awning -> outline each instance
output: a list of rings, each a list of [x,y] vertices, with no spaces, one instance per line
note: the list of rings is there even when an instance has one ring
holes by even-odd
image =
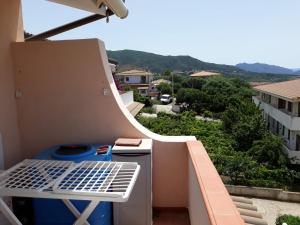
[[[128,14],[128,10],[122,0],[47,0],[49,1],[65,5],[83,10],[105,16],[106,14],[106,9],[108,8],[116,15],[121,18],[126,18]]]

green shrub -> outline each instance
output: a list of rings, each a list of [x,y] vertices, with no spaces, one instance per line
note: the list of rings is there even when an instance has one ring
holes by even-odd
[[[279,188],[281,185],[282,184],[275,181],[271,180],[255,179],[252,179],[247,181],[248,186],[254,187],[258,187],[273,188]]]
[[[283,225],[281,224],[286,223],[288,225],[300,225],[300,217],[296,216],[288,215],[283,215],[279,216],[276,220],[276,225]]]
[[[144,113],[154,114],[155,112],[155,110],[151,107],[146,107],[142,109],[141,112]]]
[[[152,102],[150,98],[148,97],[143,96],[139,94],[138,90],[133,90],[134,97],[134,101],[139,102],[145,104],[145,107],[149,107],[152,106]]]
[[[213,113],[207,110],[206,109],[203,113],[203,117],[208,118],[212,118],[213,117]]]
[[[153,104],[157,105],[161,105],[162,103],[161,104],[160,100],[156,99],[152,99],[154,100],[150,100],[152,101],[152,105],[155,105]]]

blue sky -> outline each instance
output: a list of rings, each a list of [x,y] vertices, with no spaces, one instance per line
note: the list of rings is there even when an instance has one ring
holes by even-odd
[[[273,64],[293,68],[300,68],[300,0],[294,0],[188,0],[184,1],[174,0],[125,0],[130,12],[128,18],[122,20],[115,17],[111,18],[110,23],[106,24],[105,20],[95,22],[54,37],[51,39],[69,39],[98,38],[104,41],[107,49],[113,50],[130,49],[145,51],[165,55],[189,55],[204,61],[223,64],[234,64],[242,62],[259,62]],[[86,12],[42,0],[23,0],[24,25],[27,32],[38,33],[72,21],[88,15]]]

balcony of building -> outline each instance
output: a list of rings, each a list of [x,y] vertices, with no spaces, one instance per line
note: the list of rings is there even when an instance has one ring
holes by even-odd
[[[6,169],[26,158],[33,158],[44,149],[52,146],[73,143],[114,143],[119,137],[144,138],[153,140],[152,159],[152,206],[155,212],[153,220],[155,224],[223,225],[244,225],[243,221],[202,144],[193,137],[168,137],[155,134],[146,129],[137,122],[128,108],[132,99],[129,93],[120,94],[117,89],[109,65],[105,47],[103,42],[96,39],[80,40],[24,42],[20,0],[13,0],[0,3],[0,29],[2,36],[0,43],[0,79],[1,101],[3,108],[0,117],[1,126],[0,145],[0,164]],[[128,208],[127,212],[134,216],[138,216],[134,210]],[[1,214],[0,223],[4,225],[8,223]],[[76,1],[75,6],[81,2]]]
[[[255,96],[252,98],[254,103],[267,114],[269,115],[277,121],[278,121],[283,125],[290,130],[300,130],[300,117],[294,115],[287,110],[283,108],[279,108],[277,104],[275,104],[269,103],[263,100],[262,99],[260,96]]]
[[[120,95],[116,87],[112,76],[103,42],[96,39],[88,40],[56,41],[46,42],[42,41],[13,43],[11,47],[14,83],[16,92],[16,113],[19,130],[20,150],[18,154],[8,158],[4,147],[6,168],[25,158],[31,158],[47,147],[59,144],[76,143],[113,143],[118,137],[145,138],[153,139],[153,184],[152,188],[153,196],[153,208],[160,213],[154,219],[155,224],[169,224],[164,220],[175,220],[179,222],[183,220],[185,224],[222,225],[240,225],[244,224],[223,183],[202,144],[193,137],[165,137],[152,133],[137,122],[126,107],[133,100],[128,92]],[[183,218],[174,216],[174,210],[183,209]]]
[[[290,145],[286,142],[284,144],[284,149],[288,156],[291,160],[291,163],[296,164],[300,164],[300,151],[294,150],[292,150]]]

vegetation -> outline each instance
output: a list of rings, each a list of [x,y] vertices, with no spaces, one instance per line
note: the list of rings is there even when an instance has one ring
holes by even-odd
[[[158,85],[157,88],[162,96],[164,94],[170,94],[171,96],[172,92],[172,88],[170,84],[164,83],[162,83]]]
[[[285,188],[293,186],[298,183],[300,178],[299,174],[293,170],[289,169],[289,161],[282,149],[282,139],[269,132],[263,119],[261,112],[252,102],[251,98],[253,94],[247,83],[237,79],[231,79],[220,77],[205,79],[182,79],[179,81],[183,87],[177,91],[177,102],[188,102],[188,111],[175,115],[159,113],[157,118],[151,118],[137,117],[140,123],[154,132],[164,135],[191,135],[195,136],[202,141],[207,150],[219,173],[224,176],[226,182],[231,184],[270,187],[276,187]],[[221,118],[222,122],[210,122],[199,120],[194,116],[198,113],[202,113],[204,117],[210,117],[212,116]]]
[[[133,91],[133,95],[134,101],[142,103],[146,106],[144,107],[151,107],[153,103],[152,102],[150,98],[148,97],[147,97],[140,95],[137,89],[133,89],[129,86],[125,86],[124,89],[126,91]]]
[[[276,225],[283,225],[281,224],[285,223],[289,225],[300,225],[300,217],[296,216],[288,215],[281,215],[283,216],[279,216],[276,221]]]
[[[139,112],[144,113],[154,114],[155,112],[155,111],[153,107],[145,107]]]

